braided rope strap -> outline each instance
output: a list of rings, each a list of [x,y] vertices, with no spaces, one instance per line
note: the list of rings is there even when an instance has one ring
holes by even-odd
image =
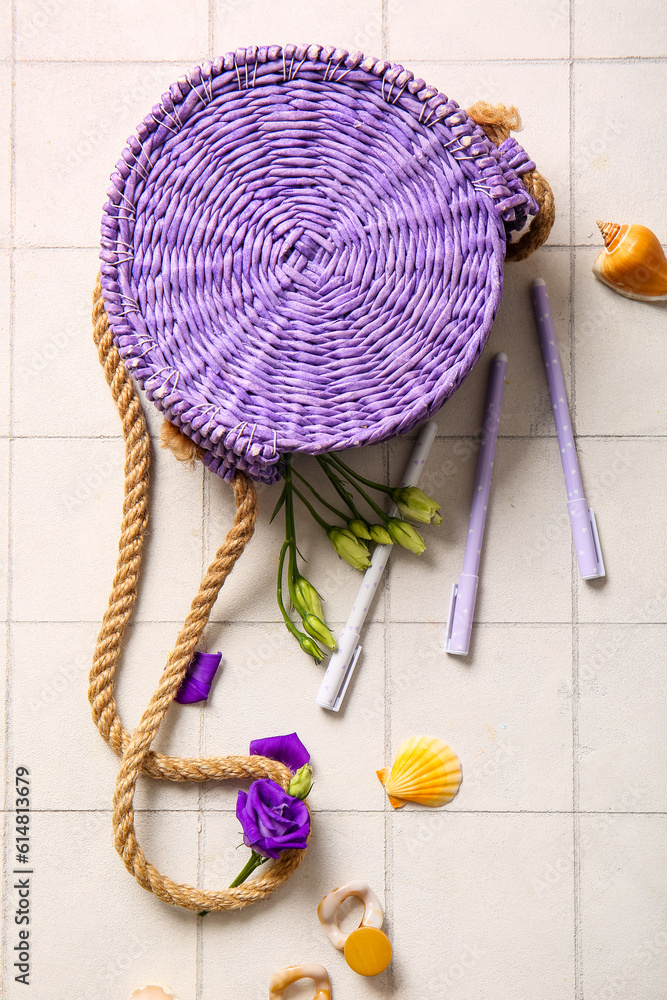
[[[204,577],[156,689],[133,734],[122,726],[114,696],[114,678],[124,633],[134,605],[148,516],[147,504],[150,461],[150,438],[141,404],[112,339],[98,279],[93,298],[94,341],[121,419],[126,449],[125,488],[118,559],[111,595],[95,648],[89,684],[89,697],[95,722],[105,740],[121,758],[114,797],[113,825],[115,846],[127,868],[142,887],[169,903],[197,911],[238,909],[265,898],[290,877],[302,861],[305,850],[288,850],[250,882],[232,889],[204,890],[173,881],[147,860],[138,841],[134,824],[133,796],[140,774],[177,781],[271,778],[287,791],[292,772],[281,763],[259,756],[233,756],[198,758],[167,756],[151,750],[151,746],[180,685],[222,585],[253,534],[257,511],[256,487],[240,472],[232,479],[236,508],[234,523]]]

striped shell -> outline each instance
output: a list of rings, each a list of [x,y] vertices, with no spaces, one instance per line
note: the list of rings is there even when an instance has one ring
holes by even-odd
[[[593,272],[599,280],[620,294],[633,299],[644,301],[658,301],[667,300],[667,259],[658,239],[650,229],[641,225],[622,225],[598,221],[605,245],[593,265]]]
[[[457,794],[462,778],[460,761],[452,749],[440,739],[426,736],[417,736],[406,740],[399,748],[391,771],[383,769],[376,772],[386,791],[391,805],[396,809],[401,808],[409,801],[432,807],[436,807],[446,804]]]

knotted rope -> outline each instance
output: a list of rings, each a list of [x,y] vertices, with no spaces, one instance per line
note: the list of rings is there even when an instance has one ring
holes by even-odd
[[[514,262],[521,261],[529,256],[543,245],[548,237],[555,219],[555,206],[553,192],[547,180],[536,169],[524,173],[521,179],[528,192],[535,200],[539,206],[540,210],[523,237],[515,243],[508,243],[505,260]],[[469,117],[478,124],[489,138],[498,146],[508,138],[511,132],[520,130],[522,126],[518,110],[513,106],[507,107],[501,104],[494,106],[481,101],[466,110]]]
[[[125,490],[118,559],[110,598],[95,648],[89,684],[89,694],[94,720],[105,740],[121,758],[114,797],[113,829],[115,846],[126,866],[142,887],[167,902],[193,910],[217,910],[238,909],[268,896],[294,872],[306,851],[289,850],[250,882],[232,889],[204,890],[172,881],[147,860],[138,841],[134,824],[133,796],[140,774],[177,781],[270,778],[287,790],[291,776],[289,769],[280,763],[260,756],[236,756],[189,758],[163,755],[150,749],[170,705],[177,692],[222,585],[253,534],[257,511],[256,487],[240,472],[232,479],[236,508],[234,523],[204,577],[161,676],[159,684],[132,735],[121,723],[114,696],[114,676],[124,634],[135,601],[144,540],[148,519],[147,503],[150,461],[150,439],[141,404],[112,339],[98,279],[93,298],[94,339],[105,374],[121,418],[126,450],[125,469]]]

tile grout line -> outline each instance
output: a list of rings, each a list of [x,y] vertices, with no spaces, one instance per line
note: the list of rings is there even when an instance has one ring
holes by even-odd
[[[197,825],[198,841],[197,876],[197,888],[204,888],[204,859],[206,847],[206,791],[202,783],[198,788],[198,821]],[[200,1000],[203,993],[204,971],[204,918],[197,915],[196,922],[195,999]],[[201,476],[201,579],[205,572],[206,552],[207,502],[208,498],[207,483],[204,466],[200,464]],[[205,739],[205,713],[206,701],[199,708],[199,756],[204,757]]]
[[[207,44],[208,56],[211,61],[213,61],[215,57],[214,50],[214,40],[215,42],[214,30],[215,0],[208,0],[207,25]],[[199,1000],[199,993],[197,993],[197,1000]]]
[[[200,462],[201,480],[201,576],[203,580],[206,569],[210,498],[210,485],[205,468]],[[198,792],[198,887],[203,889],[205,871],[204,860],[206,848],[206,814],[207,794],[204,785],[200,784]],[[204,988],[204,918],[197,916],[196,946],[196,965],[195,998],[201,1000]],[[200,706],[199,727],[199,755],[204,757],[206,742],[206,701]],[[209,24],[211,24],[211,7],[213,0],[209,0]],[[205,637],[208,630],[208,623],[204,633]]]
[[[463,816],[514,816],[518,815],[535,816],[562,816],[571,817],[573,813],[572,809],[513,809],[452,809],[447,810],[448,817]],[[65,807],[59,808],[48,807],[31,809],[32,813],[44,815],[111,815],[113,811],[112,805],[98,807],[76,808]],[[576,815],[585,816],[610,816],[631,817],[638,816],[667,818],[667,810],[582,810]],[[318,814],[329,815],[373,815],[384,816],[387,808],[375,809],[370,808],[333,807],[316,809]],[[197,807],[181,808],[165,806],[145,807],[139,806],[134,811],[136,815],[161,815],[196,814]],[[423,809],[406,807],[401,812],[402,816],[416,816],[416,822],[423,820]],[[219,815],[235,815],[235,805],[231,805],[227,808],[211,808],[210,812]],[[15,811],[3,808],[0,812],[4,814]]]
[[[483,620],[475,620],[475,627],[490,628],[561,628],[565,626],[572,627],[572,620],[535,621]],[[619,628],[664,628],[667,621],[627,621],[604,621],[600,622],[584,621],[578,623],[579,627],[612,626]],[[33,626],[98,626],[98,620],[34,620],[13,618],[10,624]],[[259,626],[273,626],[280,623],[280,619],[233,620],[210,618],[211,625],[235,626],[253,628]],[[445,627],[448,619],[392,619],[391,624],[419,627],[430,625]],[[127,625],[128,631],[138,626],[154,627],[167,625],[179,627],[183,624],[182,620],[169,620],[161,621],[141,619]],[[386,624],[383,620],[372,618],[366,619],[369,626]],[[342,628],[345,623],[343,619],[332,619],[332,625]],[[8,618],[0,623],[9,624]]]
[[[572,826],[573,848],[573,910],[574,930],[573,943],[575,1000],[583,1000],[583,984],[581,942],[580,873],[580,822],[578,813],[580,808],[578,755],[579,739],[579,667],[578,596],[579,580],[578,565],[574,544],[571,546],[572,600],[571,650],[572,658]],[[575,217],[575,175],[574,171],[575,115],[575,49],[574,0],[569,1],[569,124],[569,237],[571,246],[569,266],[570,300],[570,352],[572,427],[576,436],[577,422],[576,395],[575,308],[575,276],[576,254],[574,247],[576,222]]]
[[[6,556],[7,578],[6,610],[7,618],[5,643],[6,649],[4,705],[4,728],[5,734],[3,807],[8,805],[8,773],[10,755],[9,726],[9,712],[11,688],[10,675],[12,624],[11,618],[12,602],[12,516],[13,446],[13,395],[12,391],[13,373],[13,356],[15,313],[14,305],[15,281],[14,258],[15,226],[15,109],[16,93],[15,89],[16,23],[16,0],[11,1],[11,28],[12,40],[10,81],[11,101],[10,137],[9,220],[9,321],[8,354],[9,377],[8,408],[9,424],[7,469],[8,473],[7,510],[7,543]],[[5,807],[3,819],[3,876],[1,913],[3,922],[9,908],[10,878],[11,867],[8,863],[8,850],[12,812]],[[8,934],[3,932],[1,962],[3,983],[9,982],[9,953]]]
[[[143,59],[111,59],[107,60],[46,58],[39,59],[21,58],[14,61],[22,66],[63,65],[107,67],[111,66],[146,65],[151,66],[156,64],[182,66],[184,62],[194,66],[202,62],[201,52],[195,54],[153,60]],[[556,57],[524,57],[510,58],[504,57],[447,59],[425,59],[419,56],[397,56],[390,61],[403,65],[413,63],[438,65],[444,64],[476,66],[488,63],[510,65],[554,65],[567,66],[570,60],[570,56]],[[661,65],[667,63],[667,56],[650,56],[633,55],[621,56],[578,57],[577,62],[581,64],[622,64],[649,63]],[[0,64],[10,62],[10,60],[0,60]]]
[[[0,440],[25,441],[106,441],[116,442],[122,440],[122,434],[84,434],[80,435],[48,434],[20,434],[4,435],[0,434]],[[605,434],[599,433],[576,433],[577,439],[588,440],[649,441],[654,440],[663,441],[667,439],[667,433],[624,434],[616,433]],[[545,441],[552,440],[558,436],[554,432],[535,434],[498,434],[498,440]],[[466,441],[479,442],[479,434],[471,433],[454,434],[436,433],[435,441]],[[151,434],[150,439],[153,444],[158,444],[160,440],[160,434]]]
[[[384,755],[386,766],[390,766],[391,750],[391,673],[388,655],[388,630],[390,626],[390,587],[391,575],[387,572],[383,592],[383,623],[382,634],[384,685]],[[385,872],[384,883],[384,906],[385,920],[390,936],[393,925],[393,824],[388,799],[384,795],[384,868]],[[390,458],[389,443],[384,441],[383,452],[384,482],[390,486]],[[387,972],[388,995],[395,995],[395,976],[391,964]],[[386,22],[383,16],[383,39],[386,39]],[[387,0],[383,0],[383,14],[385,13]]]

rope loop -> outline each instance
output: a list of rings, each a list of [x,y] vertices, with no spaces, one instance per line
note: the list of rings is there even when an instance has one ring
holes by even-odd
[[[232,481],[236,510],[233,524],[203,578],[156,689],[134,732],[130,734],[119,718],[114,692],[114,678],[125,630],[135,602],[148,516],[147,506],[151,452],[149,434],[141,404],[112,338],[98,277],[93,299],[94,342],[120,416],[125,444],[125,487],[118,559],[109,602],[96,643],[89,680],[89,698],[95,723],[101,734],[121,760],[113,802],[114,844],[126,867],[142,887],[169,903],[196,911],[238,909],[265,898],[290,877],[302,861],[305,850],[289,850],[252,880],[233,889],[205,890],[171,880],[147,860],[137,838],[134,822],[133,797],[140,775],[177,781],[240,780],[271,778],[287,791],[292,773],[282,763],[260,756],[244,755],[198,758],[167,756],[150,749],[164,717],[179,688],[220,589],[253,534],[257,513],[257,497],[254,484],[240,471]]]

